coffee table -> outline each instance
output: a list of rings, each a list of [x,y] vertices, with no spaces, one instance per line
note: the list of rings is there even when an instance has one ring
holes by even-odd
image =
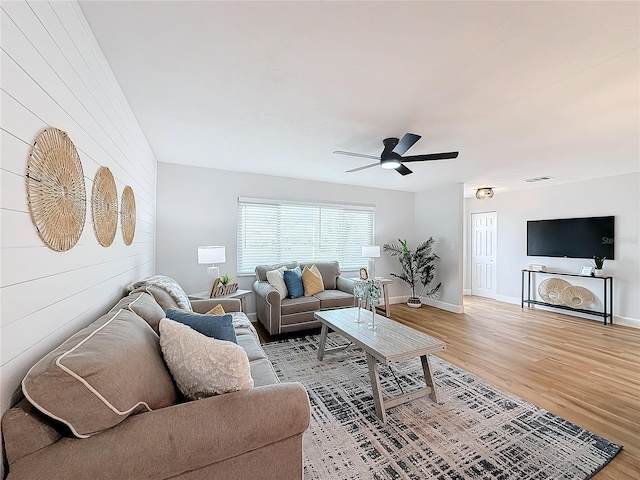
[[[325,348],[328,330],[332,329],[365,351],[372,387],[376,416],[386,424],[386,409],[408,402],[427,395],[435,402],[439,403],[438,391],[433,378],[430,355],[447,348],[444,342],[378,314],[374,314],[376,329],[370,329],[367,323],[357,323],[358,307],[320,311],[314,313],[315,318],[322,323],[322,327],[317,356],[318,360],[322,361],[325,353],[344,349],[348,347]],[[408,360],[416,357],[420,357],[425,379],[426,386],[416,391],[384,399],[382,394],[377,360],[386,365],[396,361]],[[361,309],[361,317],[370,322],[372,316],[372,311]]]

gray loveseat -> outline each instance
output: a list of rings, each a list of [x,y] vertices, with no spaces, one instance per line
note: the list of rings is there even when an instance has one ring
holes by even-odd
[[[294,262],[271,265],[260,265],[255,268],[256,279],[253,285],[256,296],[256,310],[257,318],[271,335],[275,335],[290,332],[320,327],[321,323],[314,318],[314,312],[324,310],[356,306],[356,300],[353,294],[354,281],[340,276],[341,272],[337,261],[300,263]],[[268,283],[266,272],[284,266],[290,270],[298,266],[302,269],[316,265],[322,277],[325,290],[309,297],[289,298],[281,298],[277,290]]]
[[[45,358],[84,338],[102,335],[102,349],[74,359],[77,372],[85,361],[98,365],[87,377],[88,385],[102,389],[103,401],[116,405],[131,392],[105,391],[96,377],[103,369],[118,373],[128,369],[134,391],[145,374],[168,378],[170,393],[166,406],[130,416],[113,426],[85,438],[77,438],[66,425],[44,414],[25,399],[5,413],[2,419],[2,431],[8,467],[8,480],[103,479],[212,479],[221,480],[244,479],[302,479],[302,438],[310,419],[310,405],[305,389],[299,383],[280,383],[260,344],[255,330],[240,309],[239,300],[201,300],[192,302],[193,311],[204,313],[219,303],[232,316],[238,343],[246,351],[255,388],[187,402],[174,392],[169,374],[161,359],[157,362],[152,356],[160,354],[158,324],[173,301],[165,291],[153,287],[126,296],[108,313],[69,339]],[[70,404],[63,406],[92,419],[96,416],[84,413],[90,402],[81,402],[72,396]],[[153,362],[134,362],[140,349],[151,353]],[[44,392],[53,399],[60,398],[53,381]],[[134,328],[140,334],[130,335],[128,328]],[[82,386],[75,386],[82,395],[87,396]],[[114,359],[109,362],[95,359],[104,357]]]

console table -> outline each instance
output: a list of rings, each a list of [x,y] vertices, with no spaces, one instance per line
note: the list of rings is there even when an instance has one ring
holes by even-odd
[[[607,319],[609,319],[609,323],[613,325],[613,277],[610,276],[594,277],[571,273],[555,272],[545,272],[523,269],[522,272],[521,295],[521,309],[526,304],[529,306],[534,305],[538,305],[591,315],[603,317],[604,325],[607,325]],[[532,299],[532,273],[539,273],[544,275],[577,277],[602,281],[603,295],[603,311],[591,310],[571,307],[564,305],[558,305]],[[525,282],[526,284],[526,299],[525,296]]]

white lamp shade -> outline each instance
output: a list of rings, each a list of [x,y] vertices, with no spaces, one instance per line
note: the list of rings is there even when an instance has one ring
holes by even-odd
[[[198,264],[208,264],[225,263],[226,261],[225,246],[198,246]]]
[[[378,245],[372,245],[370,246],[363,246],[362,249],[362,257],[375,258],[381,257],[380,252],[380,246]]]

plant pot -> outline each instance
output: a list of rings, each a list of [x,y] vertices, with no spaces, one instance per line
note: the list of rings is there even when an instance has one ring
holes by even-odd
[[[605,276],[604,271],[604,269],[595,269],[595,276],[597,277],[601,277]]]
[[[422,304],[420,299],[417,297],[410,297],[407,302],[407,306],[408,306],[412,308],[420,308]]]

